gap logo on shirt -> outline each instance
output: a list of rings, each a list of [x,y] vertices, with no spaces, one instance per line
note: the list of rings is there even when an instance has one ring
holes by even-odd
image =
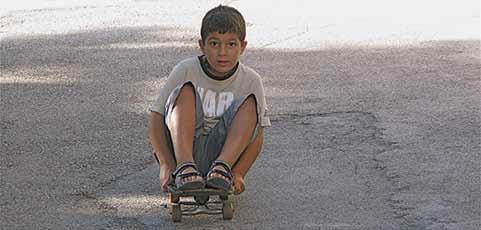
[[[229,107],[232,103],[234,99],[234,94],[231,92],[216,92],[209,89],[205,89],[197,86],[197,92],[199,93],[203,107],[204,115],[208,117],[218,117],[223,115],[223,114]]]

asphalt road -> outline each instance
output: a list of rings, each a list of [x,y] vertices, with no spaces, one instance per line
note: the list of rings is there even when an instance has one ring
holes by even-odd
[[[317,31],[323,24],[294,22],[291,27],[273,26],[244,1],[228,1],[256,17],[248,21],[252,34],[248,50],[241,60],[262,74],[273,126],[267,129],[263,152],[246,179],[247,191],[236,198],[236,212],[233,221],[223,221],[221,217],[207,216],[186,217],[182,223],[173,224],[166,208],[166,195],[159,192],[158,167],[151,156],[147,135],[148,106],[161,88],[167,74],[178,61],[199,53],[196,47],[197,31],[193,23],[209,8],[219,1],[210,1],[205,5],[192,1],[122,1],[11,11],[1,16],[0,101],[1,156],[0,225],[4,229],[347,229],[480,229],[480,161],[481,143],[480,40],[461,37],[445,39],[440,35],[433,40],[423,39],[436,33],[420,34],[420,27],[397,35],[384,31],[368,39],[361,35],[349,41],[340,40],[337,32],[356,24],[327,27],[327,35]],[[470,18],[464,25],[479,24],[479,12]],[[381,27],[363,24],[365,30]]]

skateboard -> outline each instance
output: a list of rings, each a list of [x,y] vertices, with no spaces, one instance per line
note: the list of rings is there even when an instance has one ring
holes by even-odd
[[[189,190],[179,190],[173,185],[169,185],[169,207],[173,222],[181,222],[183,216],[192,216],[200,214],[214,215],[218,215],[222,214],[224,220],[230,220],[233,218],[234,210],[234,196],[232,190],[227,191],[208,188]],[[216,197],[217,195],[218,199],[212,199]]]

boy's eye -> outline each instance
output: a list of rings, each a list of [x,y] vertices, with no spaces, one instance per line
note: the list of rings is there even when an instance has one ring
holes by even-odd
[[[216,41],[211,41],[208,43],[212,46],[217,46],[219,43]]]
[[[235,42],[230,42],[228,45],[232,47],[234,47],[238,44]]]

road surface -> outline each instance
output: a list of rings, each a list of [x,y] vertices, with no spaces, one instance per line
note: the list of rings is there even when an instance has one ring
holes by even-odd
[[[246,179],[247,191],[236,198],[236,212],[233,221],[223,221],[220,217],[196,216],[174,225],[166,208],[166,195],[159,192],[158,167],[151,156],[147,135],[148,107],[165,81],[165,76],[178,61],[200,53],[196,46],[200,20],[205,12],[222,1],[80,1],[31,1],[21,0],[3,9],[0,21],[1,54],[0,71],[1,103],[0,224],[4,229],[375,229],[480,229],[480,148],[481,144],[479,3],[468,1],[463,4],[408,1],[391,5],[377,1],[369,1],[364,4],[348,1],[323,6],[315,1],[301,1],[296,5],[271,1],[223,1],[243,11],[248,23],[248,50],[241,60],[262,74],[273,126],[267,129],[263,152]]]

